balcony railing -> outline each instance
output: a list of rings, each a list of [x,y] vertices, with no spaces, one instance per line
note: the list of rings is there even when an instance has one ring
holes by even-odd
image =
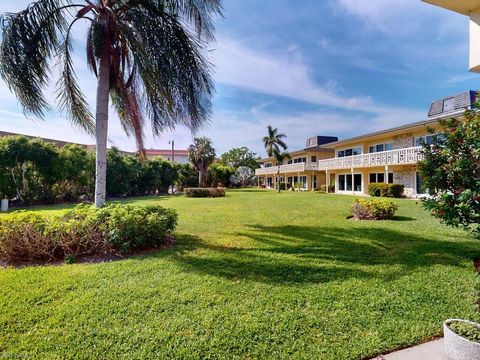
[[[411,147],[400,149],[380,152],[357,155],[339,158],[328,159],[319,161],[318,170],[323,171],[328,170],[345,169],[367,167],[391,165],[411,164],[415,164],[419,161],[423,160],[423,155],[421,151],[422,147]]]
[[[311,171],[318,170],[318,163],[298,163],[294,164],[288,164],[280,166],[280,174],[295,173],[301,173],[307,171]],[[260,176],[277,174],[278,170],[278,166],[271,166],[273,167],[260,168],[255,170],[255,175]]]

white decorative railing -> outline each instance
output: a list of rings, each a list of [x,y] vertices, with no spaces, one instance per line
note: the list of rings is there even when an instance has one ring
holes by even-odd
[[[280,174],[293,173],[300,173],[305,171],[309,171],[318,170],[318,163],[298,163],[294,164],[288,164],[280,166]],[[278,172],[278,166],[271,166],[273,167],[259,168],[255,170],[255,175],[260,176],[264,175],[277,174]]]
[[[327,170],[344,169],[378,166],[405,164],[415,164],[419,161],[423,160],[423,155],[421,151],[422,147],[409,147],[411,148],[406,148],[380,152],[357,155],[345,157],[322,160],[318,161],[318,170],[323,171]]]

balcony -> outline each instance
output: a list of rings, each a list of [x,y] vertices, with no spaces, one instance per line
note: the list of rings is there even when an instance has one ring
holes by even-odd
[[[357,155],[347,157],[327,159],[319,161],[318,170],[322,171],[342,169],[361,168],[368,167],[392,165],[400,165],[415,164],[419,161],[423,160],[422,147],[413,147],[387,151]]]
[[[280,166],[280,174],[297,173],[301,173],[307,171],[314,171],[318,170],[318,163],[298,163],[294,164],[288,164]],[[255,170],[255,175],[257,176],[272,175],[277,174],[278,170],[278,166],[271,166],[273,167],[259,168]]]

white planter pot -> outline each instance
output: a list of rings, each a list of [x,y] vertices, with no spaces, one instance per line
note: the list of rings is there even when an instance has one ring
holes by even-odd
[[[470,321],[458,319],[450,319],[445,321],[443,326],[444,334],[444,340],[445,350],[450,360],[480,360],[480,343],[471,341],[453,332],[448,326],[451,322],[460,322],[476,324]]]

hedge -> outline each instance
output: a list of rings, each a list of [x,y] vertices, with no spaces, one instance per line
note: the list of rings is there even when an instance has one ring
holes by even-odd
[[[115,204],[99,209],[89,205],[79,205],[61,216],[49,216],[27,211],[19,211],[8,215],[0,220],[0,260],[8,263],[24,261],[50,262],[56,260],[72,259],[78,256],[89,255],[100,255],[111,252],[127,253],[136,250],[156,247],[164,243],[167,235],[175,229],[177,222],[177,215],[175,211],[158,206],[152,206],[140,207],[128,205]]]
[[[323,184],[319,186],[319,192],[324,193],[326,193],[327,187],[327,185]],[[328,188],[328,193],[335,193],[335,185],[329,185]]]
[[[370,196],[377,197],[386,197],[399,198],[403,196],[404,189],[404,185],[398,184],[376,183],[370,183],[368,187],[368,192]]]
[[[360,220],[384,220],[393,218],[395,213],[398,209],[398,205],[394,202],[390,200],[384,199],[357,199],[353,201],[352,210],[352,214],[355,219]]]
[[[197,198],[204,198],[225,197],[225,188],[185,188],[184,191],[186,197]]]

